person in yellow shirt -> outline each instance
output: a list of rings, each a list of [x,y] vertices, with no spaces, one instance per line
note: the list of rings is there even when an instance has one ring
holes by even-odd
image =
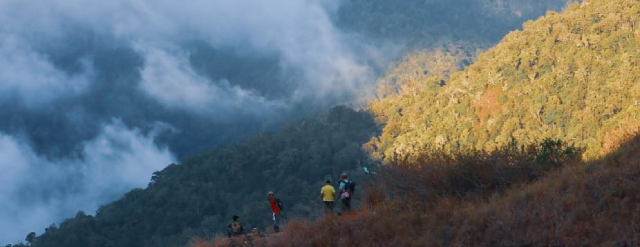
[[[331,180],[327,180],[325,186],[322,187],[321,191],[321,195],[323,199],[325,214],[333,214],[334,210],[333,211],[334,204],[335,190],[333,186],[331,184]]]

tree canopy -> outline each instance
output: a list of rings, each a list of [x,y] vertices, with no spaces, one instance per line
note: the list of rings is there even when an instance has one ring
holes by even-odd
[[[585,157],[594,158],[614,150],[624,137],[640,130],[640,74],[637,69],[640,59],[640,14],[640,9],[636,1],[620,0],[616,1],[586,1],[581,4],[573,4],[563,13],[550,12],[543,18],[525,23],[524,30],[511,32],[495,47],[478,57],[478,61],[461,72],[455,73],[443,85],[442,80],[447,79],[437,76],[423,78],[407,83],[398,94],[390,95],[371,104],[371,109],[379,122],[385,124],[382,134],[368,143],[367,147],[373,155],[380,159],[389,160],[418,154],[424,148],[451,150],[471,148],[489,151],[513,141],[520,143],[528,143],[547,138],[563,140],[586,149]]]

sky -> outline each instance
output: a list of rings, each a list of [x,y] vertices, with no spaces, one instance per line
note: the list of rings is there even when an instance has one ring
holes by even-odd
[[[238,139],[241,135],[273,128],[288,118],[311,113],[318,109],[361,96],[366,83],[373,81],[376,68],[385,62],[384,49],[367,44],[361,37],[338,30],[331,20],[340,4],[338,0],[278,0],[270,1],[248,0],[193,1],[153,0],[117,0],[105,1],[61,0],[39,1],[0,0],[0,135],[0,202],[0,243],[17,243],[32,231],[40,234],[48,226],[74,215],[80,210],[92,215],[102,204],[118,198],[132,188],[143,188],[148,184],[151,174],[184,157]]]

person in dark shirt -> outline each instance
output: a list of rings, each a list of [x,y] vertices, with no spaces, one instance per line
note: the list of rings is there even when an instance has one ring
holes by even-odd
[[[232,237],[244,235],[244,229],[240,221],[240,217],[236,215],[233,216],[233,220],[228,226],[228,237],[230,238]]]

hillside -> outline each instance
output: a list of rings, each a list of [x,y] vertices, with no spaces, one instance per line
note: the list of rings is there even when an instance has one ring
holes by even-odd
[[[209,238],[227,231],[225,227],[232,215],[241,215],[247,227],[270,227],[270,211],[266,198],[267,192],[273,190],[285,203],[287,217],[313,218],[321,214],[321,205],[317,203],[317,192],[327,178],[336,179],[341,172],[347,171],[357,178],[363,175],[362,167],[367,165],[368,159],[361,149],[361,145],[377,133],[376,127],[371,116],[365,112],[357,112],[345,107],[335,107],[328,113],[285,126],[280,132],[263,134],[246,139],[242,142],[193,157],[179,164],[173,164],[161,171],[154,173],[148,188],[132,190],[121,199],[100,208],[94,217],[79,211],[75,217],[62,222],[59,226],[53,225],[33,241],[32,247],[75,247],[109,246],[126,247],[153,246],[181,246],[194,236]]]
[[[409,0],[401,1],[372,0],[351,0],[345,2],[338,11],[337,22],[342,29],[365,36],[370,42],[392,43],[407,51],[399,59],[395,59],[377,82],[377,94],[380,98],[395,94],[407,83],[426,79],[435,76],[446,80],[454,72],[464,69],[475,61],[480,53],[494,45],[510,31],[521,28],[523,22],[537,18],[549,10],[560,10],[567,2],[563,0],[531,1],[527,0],[490,0],[468,1],[464,0],[436,1]]]
[[[47,228],[41,236],[29,235],[31,246],[179,246],[195,236],[209,239],[223,231],[230,215],[241,214],[247,226],[265,227],[269,221],[265,197],[266,191],[275,190],[286,203],[288,218],[310,219],[318,217],[321,211],[316,197],[318,188],[327,177],[334,177],[342,171],[348,171],[364,182],[360,169],[372,161],[361,149],[362,144],[368,141],[379,132],[370,114],[339,107],[327,114],[288,125],[275,133],[264,133],[185,160],[153,174],[148,188],[132,190],[119,200],[104,206],[94,216],[79,212],[75,217]],[[418,82],[437,76],[439,85],[448,85],[451,74],[468,66],[477,60],[477,54],[491,45],[508,31],[518,27],[523,20],[537,16],[548,8],[558,9],[565,1],[540,1],[532,5],[526,1],[480,1],[472,3],[465,1],[404,1],[396,6],[389,1],[354,1],[346,2],[336,13],[337,25],[360,38],[371,39],[373,43],[392,42],[414,51],[403,59],[415,64],[401,63],[380,81],[380,95],[391,97]],[[279,99],[296,91],[290,85],[297,84],[297,78],[283,76],[280,62],[274,57],[253,57],[242,52],[218,50],[199,43],[191,44],[189,62],[200,73],[216,79],[228,78],[241,87],[259,92],[269,99]],[[251,120],[221,128],[179,117],[186,124],[189,135],[179,135],[180,157],[197,152],[212,141],[210,133],[220,133],[227,143],[237,136],[236,131],[225,131],[231,129],[246,130]],[[305,116],[336,100],[328,99],[322,106],[302,104],[298,110]],[[277,125],[280,121],[271,120],[256,125]]]
[[[528,143],[545,138],[564,140],[586,149],[585,158],[594,158],[615,150],[622,137],[640,129],[640,85],[638,69],[640,62],[640,31],[637,27],[640,20],[640,7],[635,1],[622,0],[618,1],[587,1],[582,4],[574,4],[561,14],[551,12],[539,20],[525,23],[524,30],[511,32],[498,45],[479,57],[478,61],[462,72],[453,74],[449,80],[432,77],[407,84],[399,94],[386,97],[372,103],[371,109],[379,122],[386,124],[381,136],[374,139],[366,146],[374,156],[387,161],[417,155],[423,148],[451,150],[471,148],[491,151],[510,142]]]
[[[525,168],[541,167],[527,161],[526,153],[510,152],[508,148],[492,154],[488,160],[454,159],[444,163],[458,165],[452,167],[433,162],[438,160],[421,159],[414,164],[417,168],[401,169],[391,166],[386,172],[401,175],[379,180],[385,184],[368,194],[370,207],[360,209],[356,217],[342,218],[330,217],[311,222],[296,221],[287,226],[284,234],[276,238],[253,240],[260,246],[477,246],[485,247],[544,246],[640,246],[640,233],[637,226],[640,221],[640,199],[637,182],[640,178],[640,135],[636,135],[608,156],[593,162],[578,162],[567,160],[557,164],[550,170]],[[194,241],[193,247],[230,246],[221,241],[216,245],[212,242]],[[511,166],[500,163],[516,157],[519,164]],[[536,174],[541,177],[529,180],[519,175]],[[508,181],[512,187],[495,186],[500,181]],[[451,179],[446,181],[437,176],[445,176]],[[549,164],[545,161],[537,165]]]
[[[295,221],[288,225],[284,234],[259,242],[259,246],[640,246],[637,182],[640,177],[640,104],[640,84],[637,77],[640,7],[636,1],[620,0],[616,1],[589,1],[571,6],[561,14],[552,12],[538,21],[525,23],[524,30],[511,33],[494,48],[479,56],[476,62],[461,72],[445,75],[444,70],[450,71],[464,60],[435,52],[409,56],[381,82],[380,99],[370,106],[378,122],[384,125],[383,133],[364,146],[376,158],[388,163],[364,196],[363,203],[356,217],[327,217],[313,221]],[[202,247],[213,246],[215,242],[195,241],[192,246]]]

